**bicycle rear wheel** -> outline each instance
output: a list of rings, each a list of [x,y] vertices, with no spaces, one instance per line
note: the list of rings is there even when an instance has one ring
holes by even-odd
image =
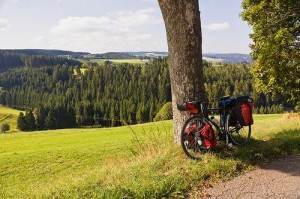
[[[183,150],[188,157],[195,160],[200,160],[206,150],[201,148],[201,144],[203,140],[201,140],[201,137],[199,131],[204,125],[203,117],[199,116],[194,116],[188,119],[187,119],[183,126],[181,133],[181,143]]]
[[[233,114],[230,114],[227,118],[228,131],[228,135],[231,142],[236,145],[240,146],[245,144],[249,142],[251,135],[251,126],[241,126],[236,119]],[[232,122],[233,121],[235,122]]]

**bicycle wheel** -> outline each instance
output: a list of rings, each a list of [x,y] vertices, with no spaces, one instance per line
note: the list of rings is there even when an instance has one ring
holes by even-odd
[[[245,144],[249,142],[251,134],[251,126],[241,126],[233,114],[229,114],[231,115],[227,116],[228,134],[230,141],[234,144],[240,146]]]
[[[193,116],[185,121],[181,133],[181,143],[183,150],[188,157],[195,160],[200,160],[206,150],[202,149],[201,146],[202,141],[203,141],[200,135],[199,130],[204,126],[204,122],[202,117],[200,116]]]

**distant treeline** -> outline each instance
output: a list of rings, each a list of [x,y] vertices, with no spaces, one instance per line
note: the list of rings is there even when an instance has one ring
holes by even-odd
[[[60,56],[65,56],[78,57],[82,57],[86,55],[90,55],[90,53],[86,52],[77,52],[61,50],[57,50],[43,49],[2,49],[1,51],[0,49],[0,53],[4,53],[5,52],[10,53],[14,53],[30,55],[43,55]]]
[[[35,108],[33,114],[32,110],[27,111],[25,115],[21,112],[17,120],[17,127],[22,131],[33,131],[38,130],[55,129],[59,129],[76,127],[76,117],[75,112],[73,108],[67,108],[57,107],[54,109],[44,109],[43,106],[38,106],[40,107]]]
[[[107,62],[103,65],[92,64],[88,66],[83,70],[79,67],[65,65],[52,67],[30,68],[23,68],[13,69],[0,74],[0,103],[11,107],[28,110],[32,110],[37,119],[37,115],[42,112],[44,124],[43,128],[63,128],[86,125],[117,126],[123,124],[123,121],[129,124],[141,123],[152,121],[155,116],[165,103],[171,101],[171,90],[168,66],[166,59],[155,59],[146,66],[142,66],[129,64],[115,64]],[[253,87],[253,78],[249,70],[249,66],[245,64],[225,64],[222,66],[212,66],[209,63],[204,69],[205,85],[211,106],[217,106],[217,98],[224,95],[230,95],[234,97],[241,95],[248,94],[255,99],[255,113],[281,113],[284,109],[289,108],[289,104],[283,104],[283,99],[276,99],[271,95],[256,92]],[[48,119],[48,125],[45,118],[54,118],[53,123]]]
[[[100,54],[96,54],[94,57],[94,58],[99,59],[134,59],[139,58],[139,57],[132,55],[128,54],[130,53],[113,52],[108,52],[106,53]]]
[[[33,54],[33,55],[24,54],[13,52],[0,51],[0,72],[4,72],[8,70],[9,69],[21,67],[30,67],[34,68],[46,66],[53,66],[67,64],[71,66],[81,66],[81,62],[80,62],[76,60],[70,59],[66,57],[55,56],[51,55],[37,55]]]

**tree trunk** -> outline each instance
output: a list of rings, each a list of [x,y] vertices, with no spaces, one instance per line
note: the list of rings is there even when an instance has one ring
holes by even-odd
[[[178,111],[177,108],[177,104],[193,100],[205,100],[206,98],[203,78],[202,55],[202,42],[201,29],[200,14],[198,0],[158,0],[161,11],[164,19],[167,35],[171,82],[174,132],[174,137],[175,143],[180,143],[180,133],[184,122],[187,117],[187,113]]]

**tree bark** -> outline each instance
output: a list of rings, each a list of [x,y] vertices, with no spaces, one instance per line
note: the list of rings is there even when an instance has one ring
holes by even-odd
[[[181,112],[177,110],[177,104],[193,100],[205,100],[206,98],[203,77],[202,54],[202,43],[201,26],[199,6],[198,0],[158,0],[161,11],[164,19],[167,35],[171,82],[174,132],[174,137],[175,143],[180,143],[180,137],[181,129],[185,120],[188,116],[186,112]]]

